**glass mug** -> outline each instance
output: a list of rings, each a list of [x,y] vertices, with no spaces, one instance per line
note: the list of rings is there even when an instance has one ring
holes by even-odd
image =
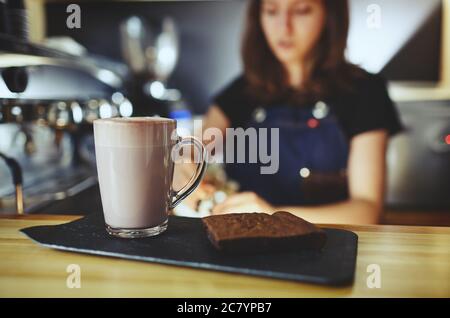
[[[99,119],[94,121],[94,134],[96,159],[100,190],[107,233],[111,235],[124,238],[140,238],[158,235],[167,229],[169,210],[173,208],[194,191],[201,181],[205,173],[207,152],[204,145],[193,137],[187,137],[181,138],[176,135],[176,121],[171,119],[156,117],[133,117],[129,118],[119,118]],[[201,155],[194,174],[187,184],[178,191],[173,191],[172,184],[175,163],[172,157],[173,149],[192,144]]]

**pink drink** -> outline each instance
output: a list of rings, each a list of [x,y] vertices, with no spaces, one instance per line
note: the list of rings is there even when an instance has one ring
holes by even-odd
[[[147,117],[140,118],[120,118],[97,120],[94,123],[95,144],[98,175],[102,202],[107,230],[110,234],[122,237],[142,237],[156,235],[163,232],[167,228],[168,212],[174,206],[172,185],[174,166],[171,156],[172,147],[181,140],[175,135],[172,141],[172,134],[176,127],[176,122],[170,119]],[[192,191],[198,184],[203,174],[197,176],[196,182],[190,186]],[[203,168],[204,164],[199,165]]]

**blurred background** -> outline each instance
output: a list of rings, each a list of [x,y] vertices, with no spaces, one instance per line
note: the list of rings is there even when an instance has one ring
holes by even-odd
[[[214,94],[241,72],[240,43],[246,4],[246,0],[214,1],[82,1],[30,0],[26,1],[0,0],[0,152],[5,160],[0,160],[0,213],[15,213],[17,209],[29,213],[84,214],[102,212],[96,174],[91,123],[97,118],[157,115],[177,119],[180,126],[189,128],[193,119],[205,113]],[[390,141],[387,157],[389,173],[384,224],[450,225],[450,0],[350,0],[351,21],[347,52],[349,60],[374,73],[381,72],[389,81],[389,89],[406,129]],[[381,25],[369,27],[367,20],[372,8],[381,9]]]

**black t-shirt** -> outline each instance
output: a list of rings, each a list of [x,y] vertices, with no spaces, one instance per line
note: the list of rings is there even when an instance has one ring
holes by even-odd
[[[348,139],[350,139],[354,136],[369,131],[383,129],[387,130],[391,136],[402,130],[402,126],[396,109],[388,94],[386,86],[386,82],[382,77],[368,73],[366,77],[357,81],[354,86],[355,88],[352,93],[344,93],[331,96],[329,101],[332,105],[341,126]],[[259,103],[247,93],[246,86],[247,86],[245,78],[241,75],[230,83],[226,88],[213,98],[213,102],[223,111],[230,121],[232,127],[243,127],[251,117],[256,108],[261,107]]]

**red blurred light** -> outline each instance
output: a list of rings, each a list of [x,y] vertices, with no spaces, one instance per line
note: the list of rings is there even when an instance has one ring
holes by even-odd
[[[448,145],[450,145],[450,134],[446,136],[445,139],[445,143]]]
[[[307,123],[308,127],[310,128],[314,128],[318,127],[319,123],[320,122],[316,119],[312,118],[308,120]]]

